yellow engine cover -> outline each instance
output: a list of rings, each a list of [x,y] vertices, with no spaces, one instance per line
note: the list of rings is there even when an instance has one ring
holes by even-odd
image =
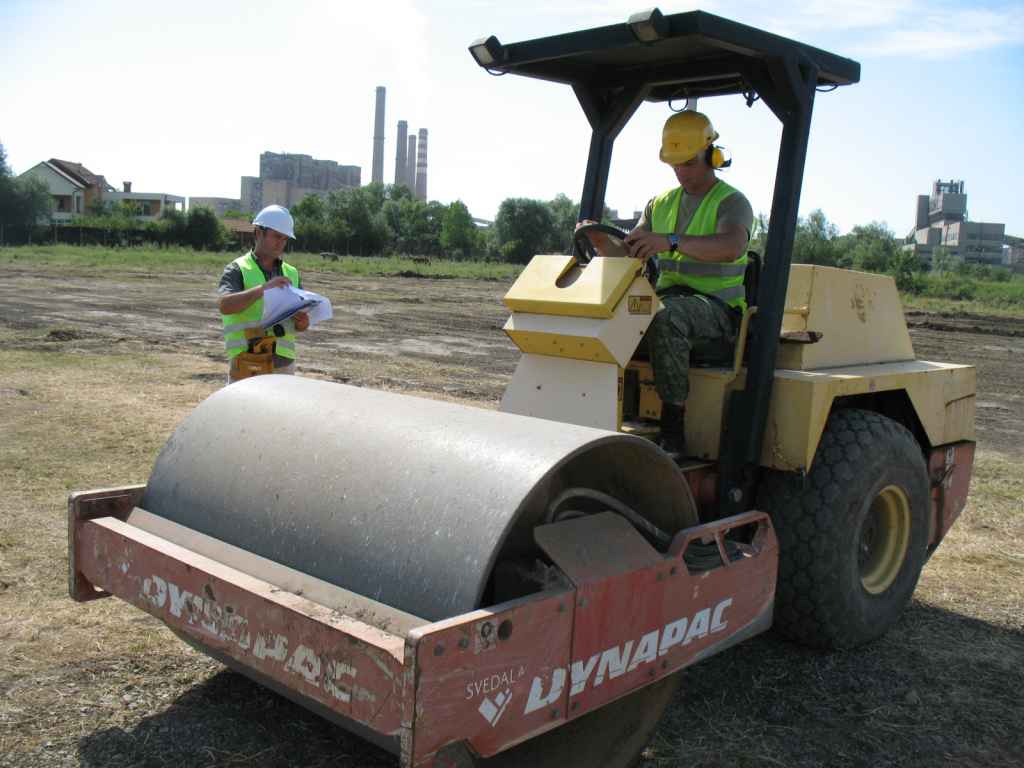
[[[597,257],[581,270],[570,256],[535,256],[504,298],[513,313],[503,329],[524,354],[502,400],[500,410],[607,429],[617,429],[621,421],[622,368],[627,365],[661,304],[647,279],[639,275],[643,264],[632,258]]]
[[[534,257],[512,285],[504,298],[504,303],[513,312],[595,318],[611,318],[619,301],[641,269],[641,264],[637,259],[601,257],[594,258],[584,269],[574,268],[575,258],[568,255],[539,255]]]
[[[895,282],[891,276],[813,265],[793,264],[790,271],[782,329],[783,333],[810,332],[821,334],[820,341],[812,344],[780,343],[776,361],[778,369],[811,370],[841,366],[909,361],[915,357]]]

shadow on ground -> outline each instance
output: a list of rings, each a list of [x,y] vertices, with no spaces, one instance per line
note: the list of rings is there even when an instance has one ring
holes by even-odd
[[[888,637],[855,651],[825,654],[801,649],[769,633],[691,668],[641,764],[644,768],[685,765],[694,768],[764,766],[885,768],[889,766],[1020,766],[1024,761],[1022,689],[1024,685],[1024,635],[916,602]],[[395,768],[398,759],[230,671],[222,671],[186,691],[161,713],[145,718],[129,730],[112,728],[94,732],[79,741],[81,766],[119,768],[215,766]]]
[[[322,768],[344,766],[375,768],[395,768],[398,763],[395,757],[233,672],[224,670],[182,693],[166,710],[142,720],[131,729],[111,728],[98,731],[81,739],[79,743],[80,765],[84,768],[174,768],[245,766]]]

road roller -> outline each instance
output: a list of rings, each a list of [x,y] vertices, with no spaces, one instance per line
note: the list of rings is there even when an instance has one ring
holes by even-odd
[[[504,296],[511,315],[504,331],[523,354],[497,411],[296,377],[265,375],[234,382],[207,398],[179,425],[160,452],[147,484],[73,493],[68,502],[69,594],[80,603],[114,595],[159,619],[186,643],[297,703],[396,754],[404,768],[424,766],[634,766],[680,683],[680,670],[774,626],[789,638],[818,648],[846,647],[873,640],[899,619],[923,566],[964,506],[973,458],[974,374],[970,367],[915,360],[892,278],[789,263],[815,92],[858,82],[858,63],[699,11],[666,16],[654,8],[618,24],[507,45],[492,35],[469,46],[475,62],[492,74],[515,74],[570,85],[593,129],[579,218],[600,219],[614,138],[641,103],[728,96],[764,102],[783,124],[764,268],[747,274],[747,303],[732,364],[692,368],[686,457],[670,457],[653,441],[660,409],[648,362],[637,352],[660,301],[641,263],[629,257],[615,230],[580,228],[574,254],[537,255]]]

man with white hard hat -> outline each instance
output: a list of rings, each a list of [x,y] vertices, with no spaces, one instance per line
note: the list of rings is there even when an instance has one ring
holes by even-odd
[[[279,205],[271,205],[262,209],[253,220],[255,248],[226,265],[218,286],[219,308],[222,316],[226,352],[229,360],[229,377],[231,381],[263,373],[294,374],[296,353],[295,333],[308,327],[308,316],[302,312],[296,313],[292,318],[265,330],[261,325],[264,292],[269,289],[288,286],[302,288],[298,269],[281,259],[288,239],[294,239],[294,223],[290,211]]]

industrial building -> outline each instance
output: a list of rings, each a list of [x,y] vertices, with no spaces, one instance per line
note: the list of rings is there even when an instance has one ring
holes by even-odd
[[[904,249],[912,251],[922,259],[931,262],[936,248],[942,247],[951,256],[970,263],[1005,264],[1007,259],[1004,255],[1005,225],[1001,223],[987,223],[972,221],[968,218],[967,197],[962,180],[953,180],[946,182],[937,179],[933,184],[931,195],[919,195],[917,199],[915,229],[908,237]]]
[[[359,187],[361,183],[361,167],[351,165],[340,165],[336,161],[316,159],[309,155],[263,152],[260,156],[259,177],[241,176],[240,198],[206,197],[190,197],[190,206],[209,206],[219,217],[232,210],[254,214],[267,205],[276,204],[291,208],[310,194],[325,196],[332,191]],[[428,131],[422,127],[415,133],[409,132],[407,120],[399,120],[397,125],[395,183],[406,186],[418,200],[427,200],[427,153]],[[384,183],[386,87],[378,85],[375,89],[371,182]]]
[[[205,197],[189,196],[189,208],[190,210],[200,207],[208,208],[213,211],[216,216],[220,218],[225,218],[229,212],[240,211],[240,200],[235,198],[213,197]]]
[[[361,170],[360,166],[340,165],[336,161],[315,159],[308,155],[264,152],[260,156],[260,177],[241,176],[241,189],[240,210],[256,213],[267,205],[276,204],[291,208],[309,194],[325,196],[331,191],[359,187],[361,183]]]
[[[294,206],[309,194],[325,196],[332,191],[359,187],[361,183],[361,170],[359,166],[341,165],[334,161],[317,159],[305,154],[275,153],[267,151],[260,154],[259,177],[241,176],[240,198],[208,197],[194,196],[189,199],[190,207],[204,206],[213,210],[218,216],[223,217],[226,212],[234,210],[249,213],[256,213],[267,205],[276,204],[288,207]]]

